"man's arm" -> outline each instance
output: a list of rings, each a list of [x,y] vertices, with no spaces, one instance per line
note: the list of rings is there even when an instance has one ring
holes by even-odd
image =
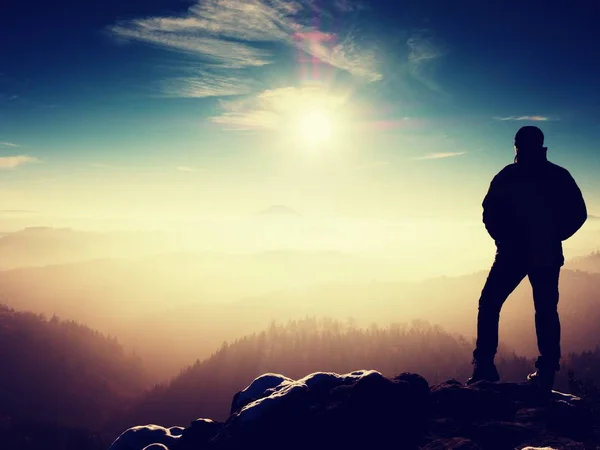
[[[506,232],[505,219],[506,221],[506,205],[501,195],[499,186],[500,182],[498,174],[492,181],[482,204],[483,208],[483,222],[489,234],[495,241],[499,241],[505,236]]]
[[[560,215],[559,219],[560,223],[560,237],[563,241],[568,239],[576,233],[583,225],[587,219],[587,208],[580,189],[574,179],[569,172],[566,172],[565,179],[560,195],[559,203],[561,207]]]

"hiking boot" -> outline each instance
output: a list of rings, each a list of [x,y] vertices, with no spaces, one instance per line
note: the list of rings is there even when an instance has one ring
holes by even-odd
[[[473,362],[474,366],[474,370],[472,376],[468,379],[466,384],[470,385],[483,380],[493,382],[498,382],[500,378],[499,374],[495,365],[493,362],[479,362],[475,360]]]
[[[530,384],[538,387],[546,391],[551,391],[553,387],[554,383],[555,375],[555,371],[548,369],[538,369],[533,373],[532,373],[527,376],[527,380]]]

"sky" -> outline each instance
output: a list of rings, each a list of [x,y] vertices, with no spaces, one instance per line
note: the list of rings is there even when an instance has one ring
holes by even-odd
[[[595,2],[578,0],[565,4],[537,1],[446,1],[252,0],[108,0],[101,2],[4,0],[0,5],[0,207],[5,215],[78,220],[143,225],[170,221],[245,216],[279,205],[309,217],[480,223],[481,202],[493,176],[514,158],[513,137],[520,126],[535,124],[544,131],[550,160],[567,168],[578,181],[592,214],[600,214],[600,104],[597,14],[600,8]]]

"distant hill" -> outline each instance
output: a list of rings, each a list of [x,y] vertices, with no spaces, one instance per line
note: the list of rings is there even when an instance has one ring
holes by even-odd
[[[416,282],[388,281],[402,278],[402,265],[411,261],[384,260],[339,252],[302,252],[282,250],[249,254],[198,253],[176,253],[136,259],[108,259],[0,272],[0,301],[16,308],[69,318],[114,335],[129,349],[135,348],[145,361],[153,381],[168,379],[189,361],[206,357],[225,340],[230,341],[264,328],[273,320],[301,319],[308,315],[327,316],[342,320],[352,317],[362,326],[420,319],[443,326],[446,330],[471,337],[475,334],[477,302],[488,271],[456,277],[439,277]],[[592,273],[599,255],[593,254],[584,259],[568,261],[561,275],[561,296],[559,307],[563,323],[563,345],[565,351],[580,351],[600,342],[600,332],[596,325],[600,320],[600,272]],[[524,281],[507,301],[501,317],[501,340],[521,354],[532,357],[537,351],[535,337],[532,294],[528,281]],[[590,271],[573,270],[580,267]]]
[[[0,233],[0,270],[4,270],[16,268],[62,264],[109,257],[117,258],[163,251],[166,247],[166,239],[162,234],[150,232],[129,231],[117,232],[96,232],[76,230],[68,228],[38,227],[29,227],[19,231]]]
[[[223,341],[260,329],[272,318],[253,310],[248,317],[238,316],[236,302],[249,298],[259,298],[269,292],[284,292],[299,286],[320,284],[327,281],[366,280],[379,275],[391,279],[397,275],[393,260],[386,261],[333,251],[303,252],[282,250],[247,254],[230,254],[205,252],[171,253],[135,259],[103,259],[0,271],[0,302],[15,308],[73,319],[105,332],[118,335],[124,345],[137,348],[159,378],[167,378],[192,359],[206,356]],[[286,320],[278,313],[274,318]]]
[[[468,337],[475,337],[478,300],[488,272],[481,272],[460,277],[442,277],[415,283],[389,283],[383,282],[361,283],[329,283],[308,288],[272,293],[255,299],[238,302],[236,310],[230,313],[235,317],[250,317],[253,311],[265,311],[272,318],[299,318],[306,314],[339,318],[355,317],[360,325],[367,326],[371,323],[386,324],[392,321],[407,321],[421,319],[443,326],[447,331],[462,334]],[[559,307],[563,329],[562,344],[565,352],[576,352],[593,347],[600,342],[600,331],[597,326],[600,320],[600,274],[564,269],[562,273],[560,283],[561,296]],[[532,356],[537,355],[537,348],[534,324],[534,311],[531,287],[526,278],[509,298],[503,309],[500,322],[500,339],[520,354]]]
[[[470,338],[475,337],[478,300],[487,275],[486,270],[479,273],[453,278],[436,278],[417,283],[365,282],[345,282],[325,283],[305,288],[279,290],[263,295],[224,304],[192,303],[177,305],[147,317],[145,325],[153,330],[152,339],[159,341],[159,336],[171,336],[170,342],[179,342],[181,360],[186,353],[190,359],[205,356],[194,352],[209,340],[214,343],[215,339],[230,340],[251,333],[268,325],[270,320],[301,319],[307,315],[319,317],[327,316],[341,320],[354,318],[359,326],[385,325],[395,321],[403,322],[421,319],[443,326],[449,332],[458,333]],[[561,296],[559,307],[563,329],[562,343],[564,352],[577,352],[593,347],[600,342],[600,331],[597,326],[600,321],[600,274],[566,270],[561,275]],[[532,293],[528,280],[524,280],[505,304],[500,320],[500,337],[502,342],[524,356],[535,356],[537,352]],[[198,343],[191,347],[185,343],[196,338]],[[158,341],[153,348],[161,348]]]
[[[107,337],[85,326],[72,321],[63,321],[56,317],[50,319],[28,312],[18,312],[0,304],[0,417],[8,417],[18,421],[42,421],[68,426],[93,429],[122,408],[146,387],[147,383],[141,360],[137,357],[127,354],[114,338]]]

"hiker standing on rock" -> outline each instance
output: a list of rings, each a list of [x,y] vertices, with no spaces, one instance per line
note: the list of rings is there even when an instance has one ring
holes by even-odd
[[[535,311],[535,322],[539,356],[534,366],[538,369],[527,377],[529,381],[545,389],[552,389],[556,372],[560,367],[560,324],[557,308],[559,297],[559,274],[564,261],[562,242],[577,232],[587,219],[586,206],[580,190],[573,178],[567,170],[548,161],[543,132],[535,126],[525,126],[518,130],[514,142],[516,155],[513,164],[508,165],[494,177],[483,202],[483,221],[488,232],[496,244],[496,256],[479,300],[477,324],[477,342],[473,355],[474,372],[467,385],[482,380],[499,381],[499,375],[494,363],[498,342],[499,315],[503,304],[507,298],[527,275],[532,286]]]

